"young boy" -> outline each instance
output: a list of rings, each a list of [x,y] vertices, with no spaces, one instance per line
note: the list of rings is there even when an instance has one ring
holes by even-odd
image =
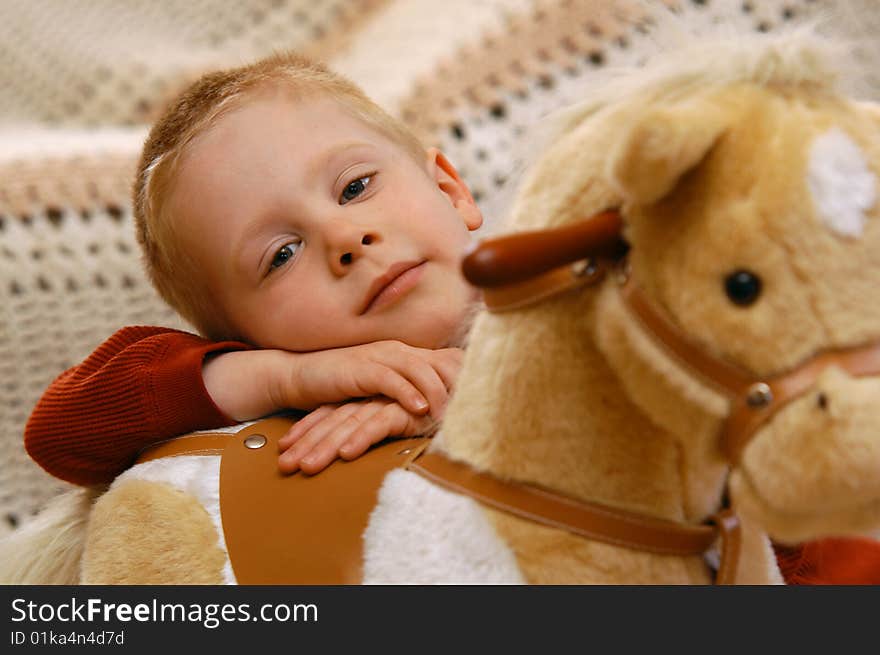
[[[279,55],[246,67],[205,76],[185,92],[154,127],[145,145],[134,192],[135,220],[148,272],[160,295],[209,339],[161,328],[129,327],[116,333],[79,366],[62,374],[45,392],[26,426],[25,441],[29,454],[53,475],[78,484],[108,483],[150,443],[191,431],[229,425],[285,409],[313,410],[281,440],[280,470],[316,473],[338,457],[352,459],[386,436],[424,434],[441,415],[461,361],[460,343],[474,296],[458,271],[469,232],[481,226],[481,214],[453,166],[436,149],[426,149],[350,83],[299,57]],[[880,583],[880,550],[865,540],[828,540],[776,551],[787,581],[798,583]]]
[[[117,333],[81,365],[64,373],[50,386],[34,410],[24,433],[28,453],[51,474],[81,485],[108,481],[125,468],[146,445],[181,433],[244,421],[286,409],[314,410],[281,441],[280,470],[318,472],[338,456],[352,459],[386,436],[424,434],[441,415],[462,359],[457,343],[475,295],[460,274],[459,263],[472,231],[483,222],[480,212],[453,166],[435,149],[427,149],[353,85],[316,64],[292,55],[277,55],[249,66],[207,75],[190,87],[154,126],[145,145],[134,189],[135,222],[149,276],[162,297],[215,344],[175,331],[129,327]]]

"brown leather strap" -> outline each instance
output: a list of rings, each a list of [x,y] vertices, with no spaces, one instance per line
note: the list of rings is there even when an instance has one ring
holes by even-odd
[[[727,459],[733,465],[737,465],[744,449],[759,428],[783,407],[811,389],[822,372],[833,365],[856,377],[880,374],[880,341],[849,349],[823,352],[816,355],[789,371],[775,376],[761,379],[715,356],[696,344],[655,307],[629,276],[621,290],[623,300],[640,323],[669,353],[693,373],[729,397],[732,402],[731,410],[723,424],[720,437],[721,445]],[[763,404],[750,401],[750,392],[758,385],[766,385],[769,394]]]
[[[659,313],[628,274],[621,289],[622,299],[645,329],[650,334],[677,360],[712,386],[729,396],[744,395],[754,380],[749,373],[710,354],[702,347],[696,344],[664,315]]]
[[[739,519],[730,509],[724,509],[712,517],[711,522],[717,527],[721,540],[721,555],[720,564],[716,576],[715,585],[735,585],[741,551],[742,531]]]
[[[734,464],[738,463],[744,449],[759,428],[783,407],[812,389],[822,372],[833,365],[855,377],[863,377],[871,375],[880,375],[880,342],[850,349],[820,353],[788,372],[769,379],[764,383],[770,388],[771,400],[766,405],[756,407],[749,404],[745,393],[736,398],[730,413],[722,428],[721,443],[728,460]]]
[[[501,480],[492,475],[477,471],[468,465],[450,459],[440,452],[420,452],[405,468],[451,491],[469,496],[488,506],[547,526],[565,530],[584,537],[618,546],[667,555],[702,555],[721,537],[721,557],[715,583],[721,585],[735,584],[741,547],[741,528],[739,520],[730,509],[724,509],[712,517],[706,525],[688,525],[627,512],[618,508],[576,500],[536,486]]]
[[[717,536],[716,528],[706,525],[688,525],[640,515],[607,506],[572,499],[538,487],[510,481],[504,481],[490,474],[479,472],[466,464],[454,461],[439,452],[424,452],[406,468],[449,490],[469,496],[493,508],[545,525],[568,531],[597,541],[639,550],[671,555],[701,555],[710,548]]]
[[[187,455],[217,456],[222,455],[223,449],[235,435],[228,433],[195,433],[156,443],[149,446],[142,450],[135,460],[136,464],[166,457],[171,457]]]
[[[594,260],[581,260],[573,264],[567,264],[526,280],[502,286],[483,289],[483,299],[488,310],[493,313],[497,313],[521,308],[570,290],[597,283],[603,278],[608,266],[605,262],[594,263]]]

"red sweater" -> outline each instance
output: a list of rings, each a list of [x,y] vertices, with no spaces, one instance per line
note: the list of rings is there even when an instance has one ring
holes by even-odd
[[[792,585],[880,585],[880,541],[864,538],[827,538],[792,547],[774,545],[777,561],[787,584]]]
[[[132,463],[141,449],[152,443],[199,429],[209,429],[236,423],[215,406],[205,388],[202,377],[202,362],[207,353],[248,349],[246,344],[235,342],[212,343],[194,335],[174,330],[152,327],[127,327],[114,334],[81,364],[60,375],[45,392],[31,415],[25,430],[25,446],[31,457],[53,476],[81,485],[109,482]],[[864,539],[826,539],[795,547],[775,546],[777,559],[786,582],[790,584],[880,584],[880,542]]]
[[[199,429],[209,429],[236,423],[217,408],[205,388],[202,377],[202,361],[209,352],[249,349],[246,344],[235,342],[213,343],[191,334],[165,328],[124,327],[98,347],[84,362],[66,371],[53,381],[34,408],[25,428],[24,439],[27,453],[52,476],[80,485],[107,483],[131,464],[141,449],[149,444]]]

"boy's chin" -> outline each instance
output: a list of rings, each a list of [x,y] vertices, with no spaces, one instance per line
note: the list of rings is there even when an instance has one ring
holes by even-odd
[[[418,324],[409,324],[406,336],[396,338],[414,347],[436,349],[450,347],[463,347],[466,337],[475,314],[476,302],[464,307],[458,312],[450,312],[440,315],[434,315]]]

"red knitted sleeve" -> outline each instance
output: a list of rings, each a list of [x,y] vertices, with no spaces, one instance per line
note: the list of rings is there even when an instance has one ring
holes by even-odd
[[[123,328],[98,347],[85,361],[61,374],[46,390],[29,417],[24,433],[25,447],[29,455],[50,474],[76,484],[85,485],[109,482],[130,464],[140,450],[151,443],[199,429],[208,429],[236,423],[217,408],[205,388],[202,377],[202,361],[211,352],[249,349],[246,344],[235,342],[211,342],[195,335],[165,328],[136,326]]]
[[[774,544],[778,564],[787,584],[797,585],[880,585],[880,541],[864,538],[840,538],[822,539],[791,547]]]

